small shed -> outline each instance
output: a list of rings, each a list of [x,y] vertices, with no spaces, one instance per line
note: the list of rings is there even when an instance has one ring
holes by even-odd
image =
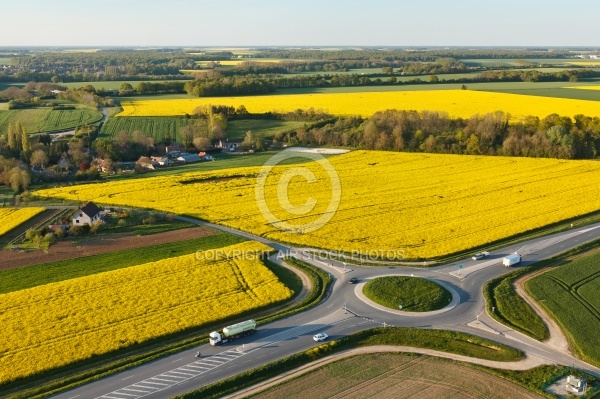
[[[567,379],[567,383],[566,386],[567,390],[576,393],[582,393],[586,391],[587,385],[585,379],[579,378],[575,376],[571,375],[569,375]]]
[[[89,202],[78,210],[73,217],[73,225],[76,226],[87,225],[91,226],[97,220],[101,219],[101,210],[94,202]]]

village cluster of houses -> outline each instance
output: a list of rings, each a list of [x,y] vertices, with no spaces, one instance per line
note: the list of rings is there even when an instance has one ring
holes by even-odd
[[[154,169],[171,166],[175,164],[186,164],[207,161],[214,161],[214,157],[202,151],[197,153],[189,153],[180,143],[174,143],[165,147],[165,156],[152,156],[149,163],[142,163],[142,166],[149,169]]]
[[[148,158],[144,157],[138,162],[120,162],[119,165],[123,172],[132,171],[135,169],[135,165],[138,164],[144,168],[153,170],[167,167],[198,162],[213,161],[215,157],[203,151],[196,153],[189,153],[180,143],[173,143],[173,144],[165,147],[165,155],[157,156],[152,156]],[[107,172],[104,163],[105,161],[101,159],[95,159],[94,162],[98,167],[101,172]]]

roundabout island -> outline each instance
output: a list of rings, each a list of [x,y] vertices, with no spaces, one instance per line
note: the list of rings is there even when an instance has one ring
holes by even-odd
[[[429,278],[395,274],[391,275],[379,276],[357,284],[355,291],[357,298],[368,305],[379,310],[403,316],[428,316],[446,312],[457,306],[460,302],[459,294],[448,284],[442,281]]]

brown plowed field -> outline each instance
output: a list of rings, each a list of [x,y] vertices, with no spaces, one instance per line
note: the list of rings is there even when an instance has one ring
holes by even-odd
[[[504,399],[511,398],[527,399],[543,397],[517,384],[469,366],[425,356],[412,356],[404,354],[380,353],[355,356],[329,364],[309,373],[276,386],[252,397],[263,399],[279,398],[296,399],[377,398],[417,398],[421,399],[460,398]]]
[[[99,254],[143,247],[198,238],[215,234],[213,229],[202,227],[194,227],[143,236],[137,236],[130,233],[114,234],[109,236],[93,237],[77,241],[75,244],[70,240],[61,241],[53,245],[46,251],[35,251],[23,252],[6,249],[0,250],[0,270],[15,268]]]

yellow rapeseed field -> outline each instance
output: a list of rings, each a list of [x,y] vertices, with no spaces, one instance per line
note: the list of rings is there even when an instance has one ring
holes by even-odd
[[[338,174],[341,185],[340,207],[327,224],[314,232],[299,234],[293,231],[280,231],[267,222],[255,199],[255,187],[260,168],[242,168],[211,172],[184,174],[38,191],[37,195],[153,209],[196,217],[275,239],[306,246],[348,251],[399,250],[408,258],[433,258],[475,247],[556,222],[600,209],[600,162],[481,156],[355,151],[329,159]],[[266,203],[276,217],[296,225],[311,223],[325,212],[330,200],[332,186],[321,166],[311,164],[275,167],[265,185]],[[290,204],[298,207],[315,199],[318,204],[306,215],[290,214],[280,207],[282,193],[277,184],[281,178],[291,181],[286,190]],[[318,179],[311,184],[304,178],[291,178],[288,171],[307,166]]]
[[[577,61],[567,62],[567,64],[574,65],[584,66],[589,67],[593,67],[600,66],[600,62],[599,62],[595,60],[584,60],[580,61]]]
[[[0,295],[0,323],[2,330],[0,337],[0,384],[121,348],[239,314],[288,299],[292,294],[258,258],[246,256],[272,250],[269,246],[255,242],[247,242],[211,251],[198,257],[194,254],[177,257],[127,268],[45,285]]]
[[[591,90],[600,90],[600,86],[568,86],[570,87],[565,87],[563,88],[574,89]]]
[[[117,116],[162,116],[183,115],[191,112],[195,107],[208,104],[234,106],[244,105],[250,113],[262,113],[272,111],[293,111],[297,109],[320,109],[336,115],[360,115],[367,118],[378,111],[391,109],[443,111],[451,116],[467,118],[475,114],[484,114],[500,110],[510,114],[514,118],[518,119],[528,115],[543,117],[555,113],[566,116],[581,114],[592,116],[600,116],[600,109],[597,102],[593,101],[465,90],[429,90],[425,91],[401,91],[303,94],[230,97],[218,97],[187,99],[122,101],[124,111]]]
[[[0,211],[0,236],[4,234],[28,220],[38,214],[45,210],[42,208],[2,208]]]

